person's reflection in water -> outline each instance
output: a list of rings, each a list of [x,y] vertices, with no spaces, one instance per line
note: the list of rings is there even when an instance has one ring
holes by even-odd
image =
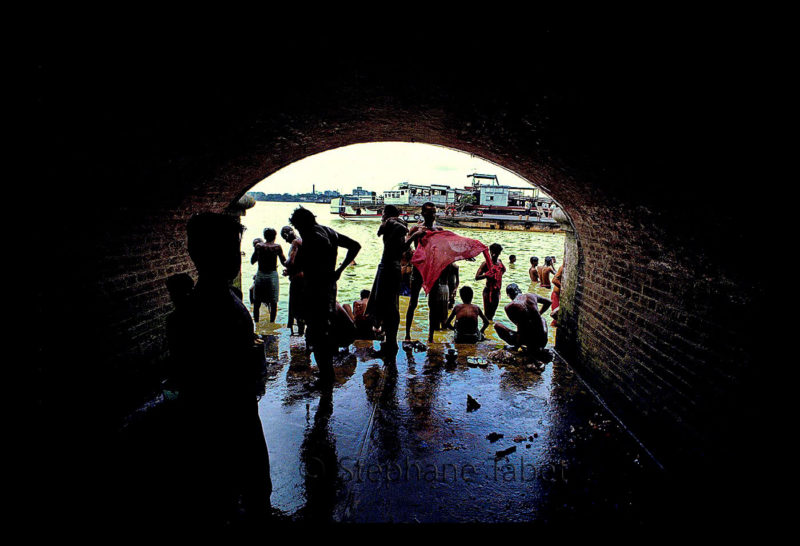
[[[220,214],[204,213],[191,217],[187,227],[189,254],[198,271],[198,283],[170,320],[169,346],[176,367],[174,380],[183,417],[180,467],[174,488],[180,497],[175,507],[176,515],[190,525],[214,526],[242,522],[260,522],[268,515],[271,490],[268,452],[257,410],[257,400],[264,387],[265,354],[254,333],[253,321],[247,309],[231,290],[230,283],[240,269],[240,243],[242,227],[236,218]]]
[[[442,355],[433,355],[430,351],[426,354],[421,373],[408,377],[406,384],[406,398],[408,405],[414,416],[411,427],[418,435],[426,441],[430,440],[436,433],[436,423],[432,412],[439,386],[443,377]]]
[[[318,521],[327,522],[333,520],[333,514],[340,486],[335,436],[330,429],[330,421],[333,411],[333,389],[331,385],[320,387],[320,394],[319,405],[314,416],[313,423],[308,431],[301,447],[301,457],[304,467],[306,502],[303,512],[303,518],[309,521]]]
[[[396,462],[400,454],[401,446],[401,440],[399,433],[401,418],[397,395],[398,369],[394,366],[386,366],[384,370],[384,383],[377,402],[379,406],[375,414],[375,435],[379,452],[378,460],[384,463]]]

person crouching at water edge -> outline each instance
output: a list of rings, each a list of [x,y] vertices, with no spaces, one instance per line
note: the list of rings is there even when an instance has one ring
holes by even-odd
[[[381,345],[379,353],[384,358],[393,359],[398,351],[397,334],[400,322],[399,299],[402,277],[401,259],[403,255],[409,248],[414,239],[406,237],[408,229],[405,223],[399,218],[400,210],[392,205],[386,205],[377,235],[383,237],[384,248],[367,304],[366,314],[373,319],[375,323],[385,335],[385,340]]]
[[[547,342],[547,323],[542,314],[551,306],[551,300],[533,293],[523,294],[521,290],[517,285],[512,283],[506,289],[506,293],[513,301],[505,306],[505,311],[509,320],[517,326],[517,331],[513,330],[500,323],[495,323],[495,330],[499,337],[514,348],[526,346],[531,354],[535,354],[543,349]]]
[[[277,259],[285,266],[286,260],[282,248],[275,242],[276,230],[267,227],[264,231],[264,242],[254,241],[254,251],[251,257],[251,264],[258,262],[258,268],[252,293],[253,301],[253,318],[256,324],[259,320],[259,311],[261,303],[266,304],[270,314],[270,322],[274,323],[277,311],[277,303],[279,295],[279,279],[277,271]]]
[[[305,290],[306,344],[313,352],[319,370],[320,382],[329,384],[334,380],[333,356],[336,351],[334,332],[337,310],[336,294],[337,290],[337,282],[345,268],[354,260],[361,248],[359,243],[329,227],[318,224],[315,215],[309,210],[299,207],[293,212],[289,221],[299,232],[302,239],[303,271],[305,282]],[[336,264],[339,247],[346,248],[347,254],[337,269]]]
[[[455,306],[452,311],[446,322],[446,327],[455,330],[455,343],[475,343],[484,339],[484,333],[490,322],[484,314],[479,306],[472,304],[473,296],[473,289],[467,285],[458,290],[463,303]],[[478,317],[483,321],[482,329],[478,330]],[[455,326],[450,325],[455,317]]]

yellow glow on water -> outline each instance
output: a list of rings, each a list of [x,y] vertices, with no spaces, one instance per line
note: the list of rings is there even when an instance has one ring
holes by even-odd
[[[551,290],[532,285],[528,273],[530,256],[538,256],[542,264],[546,255],[556,256],[558,265],[563,263],[564,235],[560,233],[544,233],[453,228],[446,228],[461,235],[479,240],[488,246],[496,242],[504,246],[500,258],[508,269],[503,278],[503,287],[515,282],[523,289],[549,298]],[[345,270],[338,284],[338,302],[345,304],[358,300],[361,289],[370,289],[382,252],[382,241],[376,234],[379,221],[358,222],[342,220],[330,213],[328,204],[304,203],[304,207],[314,212],[318,221],[358,241],[362,246],[355,265]],[[250,263],[252,252],[252,240],[263,235],[264,228],[271,227],[280,232],[281,227],[288,224],[288,217],[299,204],[282,202],[257,202],[241,220],[247,229],[243,237],[242,248],[245,254],[242,259],[242,287],[245,304],[252,310],[248,293],[258,266]],[[257,333],[271,333],[285,326],[287,322],[289,279],[281,276],[278,310],[275,324],[269,324],[269,312],[262,306],[260,321],[257,326]],[[479,255],[474,262],[459,261],[460,286],[470,285],[475,293],[474,303],[482,307],[482,292],[485,281],[474,281],[475,274],[483,259]],[[427,342],[428,330],[428,309],[425,295],[422,290],[411,331],[412,338]],[[510,301],[503,288],[495,321],[511,325],[502,309]],[[409,297],[400,296],[401,318],[399,340],[404,337],[406,312]],[[453,331],[435,332],[434,343],[452,343]],[[486,337],[502,343],[491,324],[486,331]],[[289,247],[278,235],[276,240],[287,255]],[[517,263],[511,266],[507,257],[513,254],[517,256]],[[555,329],[549,328],[549,343],[554,343]],[[337,264],[341,262],[345,252],[341,248]],[[545,314],[549,325],[550,319],[548,310]]]

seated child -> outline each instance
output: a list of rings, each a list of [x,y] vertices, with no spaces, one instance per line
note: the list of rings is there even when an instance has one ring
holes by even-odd
[[[370,294],[370,290],[361,290],[360,295],[361,299],[353,302],[352,308],[345,303],[344,308],[349,311],[356,327],[356,339],[374,339],[375,337],[372,327],[374,322],[366,315],[366,310]]]
[[[473,298],[473,291],[471,287],[467,286],[463,286],[459,291],[460,297],[464,303],[455,306],[447,320],[446,327],[454,329],[456,333],[454,342],[459,343],[475,343],[484,339],[483,333],[490,323],[480,307],[471,303]],[[482,329],[478,330],[478,318],[480,317],[483,323]],[[451,326],[451,322],[455,316],[455,326]]]
[[[337,302],[335,320],[332,333],[337,348],[347,348],[356,338],[356,327],[352,318],[344,306]]]

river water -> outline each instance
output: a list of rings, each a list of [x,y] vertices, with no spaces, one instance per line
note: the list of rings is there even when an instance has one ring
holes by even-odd
[[[503,278],[503,287],[515,282],[523,289],[549,298],[551,290],[541,288],[530,282],[528,273],[530,256],[538,256],[542,265],[546,255],[556,256],[558,265],[563,262],[564,248],[564,235],[560,233],[548,233],[486,230],[463,228],[447,228],[460,235],[479,240],[487,245],[497,242],[504,247],[500,258],[508,269]],[[304,207],[314,212],[319,223],[327,225],[359,242],[362,248],[355,261],[357,265],[348,268],[343,274],[338,284],[338,301],[344,304],[359,299],[360,290],[370,289],[382,252],[382,239],[375,235],[380,221],[353,221],[343,220],[329,213],[329,204],[303,203]],[[247,229],[243,237],[242,248],[245,254],[242,259],[242,287],[245,304],[253,311],[248,292],[258,266],[250,263],[252,252],[252,240],[263,235],[264,228],[271,227],[280,232],[281,227],[288,224],[288,218],[299,203],[279,202],[257,202],[241,220]],[[286,327],[287,320],[289,283],[287,277],[281,277],[277,317],[274,324],[268,323],[269,312],[262,306],[257,332],[261,334],[273,334]],[[474,261],[457,261],[460,268],[460,286],[471,285],[475,295],[474,303],[482,306],[482,292],[485,281],[474,281],[475,274],[482,260],[480,256]],[[413,339],[427,340],[428,308],[422,290],[411,331]],[[495,320],[508,323],[502,308],[510,301],[503,288]],[[400,296],[401,319],[399,339],[402,339],[405,326],[405,312],[409,298]],[[451,341],[454,332],[436,332],[434,339],[438,343]],[[487,338],[500,341],[491,324],[486,331]],[[276,241],[282,245],[287,255],[289,247],[278,235]],[[516,265],[510,265],[508,258],[512,254],[517,256]],[[554,342],[555,329],[549,328],[550,344]],[[340,249],[337,265],[344,258],[345,249]],[[461,302],[457,294],[456,303]]]

